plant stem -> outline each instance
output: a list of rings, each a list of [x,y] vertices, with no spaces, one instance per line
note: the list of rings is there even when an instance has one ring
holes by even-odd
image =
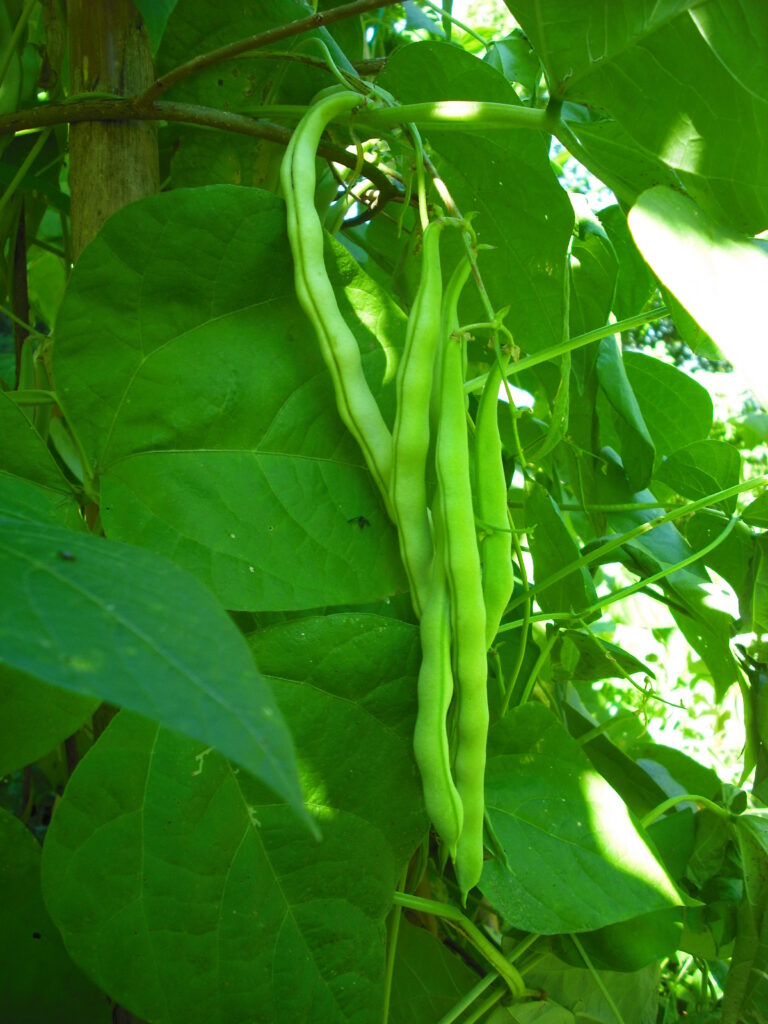
[[[508,130],[512,128],[519,128],[549,132],[550,124],[545,111],[512,104],[460,100],[417,103],[360,112],[357,119],[361,124],[374,129],[389,128],[412,122],[420,127],[427,125],[443,130],[466,131],[473,127],[489,130]]]
[[[713,493],[695,501],[689,502],[613,538],[586,554],[580,556],[534,586],[532,590],[541,592],[572,573],[590,564],[629,542],[662,525],[745,491],[754,490],[768,482],[768,476],[761,476]],[[520,622],[505,624],[502,629],[515,628]],[[523,598],[517,598],[509,607],[515,607],[522,603]],[[546,621],[547,615],[540,618],[533,617],[532,621]]]
[[[200,55],[178,66],[156,80],[140,98],[144,101],[151,101],[166,93],[169,88],[203,69],[257,49],[269,46],[282,40],[383,7],[391,6],[399,0],[357,0],[351,3],[314,14],[237,41]]]
[[[458,1001],[438,1022],[438,1024],[453,1024],[469,1006],[471,1006],[497,979],[497,975],[493,973],[489,973],[483,978]]]
[[[641,820],[641,825],[646,828],[677,804],[684,802],[695,803],[726,820],[730,820],[731,815],[729,811],[706,797],[694,794],[685,793],[673,796],[664,801],[645,815]]]
[[[591,974],[596,984],[615,1017],[617,1024],[625,1024],[622,1016],[599,973],[594,967],[582,944],[575,934],[571,933],[570,937],[582,958],[587,969]]]
[[[668,316],[670,312],[666,306],[659,306],[612,324],[608,324],[585,333],[509,364],[507,370],[507,377],[517,374],[599,340]],[[465,391],[473,392],[481,387],[488,374],[483,374],[465,384]]]
[[[42,132],[21,164],[4,192],[0,198],[0,214],[16,192],[16,190],[34,163],[50,134],[50,128]]]
[[[0,57],[0,85],[2,85],[22,33],[37,0],[26,0],[17,22],[9,38],[5,49]]]
[[[453,923],[465,935],[468,940],[495,969],[504,980],[516,998],[520,998],[525,992],[525,986],[521,975],[507,960],[498,948],[455,906],[395,891],[394,902],[404,907],[426,913]]]
[[[388,1024],[391,998],[391,993],[394,970],[394,966],[402,912],[402,905],[396,902],[393,906],[387,945],[385,977],[384,1002],[382,1020],[384,1024]],[[408,865],[406,865],[399,883],[399,889],[404,888],[407,880]]]

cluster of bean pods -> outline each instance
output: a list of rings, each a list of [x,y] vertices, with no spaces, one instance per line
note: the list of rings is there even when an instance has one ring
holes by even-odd
[[[483,862],[484,783],[488,723],[487,654],[512,591],[511,537],[507,522],[507,489],[496,414],[501,369],[492,369],[478,409],[474,441],[475,500],[470,475],[470,442],[464,393],[464,362],[457,310],[459,297],[470,273],[469,260],[461,261],[444,290],[440,256],[440,236],[446,222],[433,220],[423,233],[421,277],[407,325],[405,346],[397,377],[397,408],[393,432],[388,429],[365,378],[357,341],[341,315],[323,260],[324,231],[314,203],[316,150],[323,131],[331,120],[351,111],[362,101],[352,90],[327,93],[315,102],[295,130],[280,169],[287,210],[287,231],[294,259],[296,294],[315,330],[333,384],[339,415],[359,446],[398,532],[400,549],[420,627],[422,651],[414,745],[427,812],[453,860],[463,900],[480,879]],[[434,438],[434,494],[428,494],[430,438]],[[455,703],[455,750],[451,750],[448,723],[451,704]],[[483,538],[479,544],[476,522],[482,524]]]

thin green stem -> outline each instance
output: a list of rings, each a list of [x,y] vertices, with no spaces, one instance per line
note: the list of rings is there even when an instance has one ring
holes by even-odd
[[[559,630],[554,630],[547,639],[530,673],[521,697],[519,704],[521,705],[527,702],[532,692],[539,674],[550,654],[559,634]],[[507,712],[512,694],[511,686],[507,691],[501,713],[502,717]]]
[[[21,36],[24,29],[37,0],[26,0],[15,26],[9,38],[5,49],[0,57],[0,85],[2,85]]]
[[[387,947],[385,977],[384,1002],[382,1019],[384,1024],[388,1024],[391,999],[391,994],[397,945],[402,914],[402,904],[394,903],[392,910],[392,917],[389,930]],[[408,870],[407,864],[401,876],[398,888],[402,889],[406,885]]]
[[[50,336],[38,331],[33,326],[17,316],[14,312],[4,305],[0,303],[0,313],[7,317],[10,321],[24,328],[28,333],[36,336],[42,339],[48,339]]]
[[[475,1024],[484,1017],[486,1013],[502,999],[505,994],[503,988],[489,994],[474,1010],[470,1015],[465,1018],[464,1024]]]
[[[669,810],[680,803],[687,802],[696,804],[703,808],[708,810],[725,820],[730,820],[731,816],[729,811],[706,797],[694,794],[685,793],[673,796],[664,801],[645,815],[641,820],[641,824],[645,828],[649,827],[652,823],[661,817]]]
[[[530,617],[532,609],[532,599],[520,542],[511,517],[508,512],[509,521],[512,528],[512,544],[514,549],[517,566],[520,573],[523,590],[523,617],[521,621],[521,629],[520,642],[514,664],[508,679],[504,701],[505,708],[509,705],[510,695],[514,691],[524,660],[527,648]]]
[[[394,902],[404,907],[425,913],[453,923],[505,981],[514,996],[519,999],[525,991],[523,980],[517,969],[512,966],[497,947],[484,935],[482,931],[455,906],[403,893],[395,892]]]
[[[444,28],[446,21],[457,26],[464,32],[476,40],[487,50],[493,43],[486,40],[472,28],[454,16],[450,10],[447,10],[445,4],[439,5],[429,0],[420,0],[423,5],[441,14],[443,25]]]
[[[17,405],[22,407],[33,406],[52,405],[57,403],[58,399],[55,393],[41,389],[24,389],[26,390],[9,391],[5,393],[8,398]]]
[[[713,493],[702,498],[675,508],[611,539],[588,553],[580,556],[534,586],[532,591],[537,592],[545,590],[574,572],[604,557],[627,543],[664,524],[746,491],[754,490],[768,483],[768,476],[760,476]],[[522,602],[520,598],[512,602],[511,607],[515,607]],[[513,628],[521,623],[507,624],[502,628]],[[546,621],[545,616],[538,621]],[[560,618],[567,617],[563,614]]]
[[[438,1024],[453,1024],[462,1014],[468,1008],[497,980],[498,976],[494,973],[489,973],[484,977],[457,1002],[438,1022]],[[507,990],[502,988],[503,992]]]
[[[648,311],[640,313],[612,324],[608,324],[580,335],[509,364],[506,376],[513,376],[533,367],[600,340],[662,318],[669,315],[669,309],[663,305]],[[465,391],[472,392],[481,388],[487,374],[483,374],[469,381],[465,386]]]
[[[592,976],[595,983],[600,990],[605,1000],[615,1017],[617,1024],[625,1024],[624,1020],[612,997],[599,973],[594,967],[583,945],[576,935],[571,933],[570,937],[577,949],[585,965]]]
[[[680,561],[636,582],[610,594],[598,601],[579,613],[579,617],[586,618],[612,604],[627,597],[669,575],[683,569],[704,557],[726,539],[739,520],[739,516],[734,516],[728,522],[726,526],[711,542]]]
[[[40,135],[19,167],[5,191],[0,198],[0,214],[15,193],[19,185],[23,180],[34,163],[48,138],[52,129],[48,128],[41,132]]]
[[[359,121],[374,129],[390,128],[412,122],[421,127],[430,125],[441,130],[467,131],[476,128],[487,130],[525,129],[550,132],[550,124],[545,111],[522,106],[502,103],[457,100],[415,103],[395,107],[364,111],[359,114]]]

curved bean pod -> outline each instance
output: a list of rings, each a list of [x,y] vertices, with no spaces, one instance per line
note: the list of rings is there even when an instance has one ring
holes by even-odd
[[[496,635],[501,619],[513,592],[514,580],[511,557],[511,537],[507,513],[507,483],[502,458],[502,448],[498,425],[498,393],[501,380],[501,368],[495,362],[490,371],[479,404],[476,423],[475,447],[476,487],[478,516],[483,526],[491,531],[480,542],[483,593],[486,613],[486,647],[490,648]]]
[[[435,552],[432,562],[429,585],[420,625],[422,657],[418,680],[418,708],[413,741],[414,754],[421,775],[425,806],[429,816],[452,858],[456,858],[457,845],[463,824],[463,806],[451,772],[447,717],[453,693],[453,679],[450,650],[450,607],[442,548],[440,516],[436,508],[435,523]]]
[[[421,277],[407,326],[404,350],[397,377],[397,409],[393,433],[393,454],[390,487],[390,497],[397,524],[401,554],[409,580],[415,613],[420,616],[430,588],[430,569],[433,547],[427,508],[426,469],[429,444],[429,408],[435,353],[440,339],[442,288],[439,244],[442,222],[429,223],[424,234]]]
[[[330,374],[340,417],[356,441],[390,512],[389,485],[391,470],[391,436],[365,378],[357,341],[342,316],[324,263],[324,231],[314,203],[316,179],[315,161],[317,148],[323,131],[332,119],[350,111],[361,103],[360,94],[350,91],[327,94],[313,105],[297,126],[281,165],[281,182],[287,208],[287,232],[294,259],[296,295],[316,331],[323,357]]]
[[[444,524],[444,555],[449,588],[458,693],[457,743],[454,767],[457,789],[463,806],[464,822],[457,846],[456,872],[463,899],[480,878],[483,862],[484,777],[488,725],[486,631],[481,571],[470,482],[469,446],[463,386],[464,378],[461,343],[453,336],[458,327],[456,304],[469,270],[468,266],[454,274],[446,294],[443,325],[445,341],[443,350],[436,460],[439,505]]]

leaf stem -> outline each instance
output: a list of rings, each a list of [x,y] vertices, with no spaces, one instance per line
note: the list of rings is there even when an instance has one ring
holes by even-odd
[[[668,316],[670,312],[668,308],[662,305],[614,323],[605,325],[528,356],[516,362],[511,362],[507,369],[507,377],[512,376],[594,342]],[[473,392],[481,388],[488,374],[483,374],[465,383],[465,391]]]
[[[617,1024],[625,1024],[622,1016],[599,973],[594,967],[581,942],[575,934],[571,933],[570,937],[579,953],[587,969],[591,974],[596,984],[615,1017]]]
[[[434,916],[453,923],[505,981],[513,995],[517,998],[524,996],[525,988],[523,980],[517,969],[512,966],[497,947],[456,906],[400,892],[395,892],[393,901],[401,906]]]
[[[152,101],[165,94],[175,84],[208,67],[300,34],[383,7],[393,6],[398,0],[355,0],[350,3],[314,14],[234,42],[197,56],[171,70],[156,80],[139,98],[143,101]]]
[[[493,971],[486,975],[455,1004],[438,1022],[438,1024],[453,1024],[461,1015],[470,1006],[496,981],[498,976]]]
[[[701,795],[685,793],[673,796],[664,801],[645,815],[641,820],[641,824],[645,829],[662,816],[673,807],[680,803],[687,802],[697,804],[726,820],[730,820],[731,816],[730,812],[710,799]]]

